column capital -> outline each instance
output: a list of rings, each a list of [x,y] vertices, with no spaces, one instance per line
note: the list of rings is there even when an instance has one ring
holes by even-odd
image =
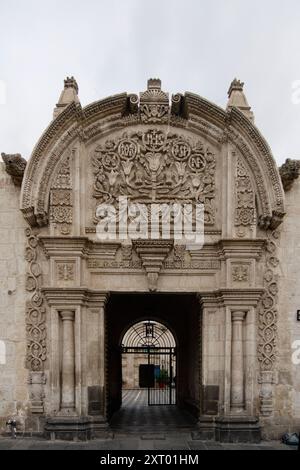
[[[243,321],[246,315],[247,311],[245,310],[236,310],[231,312],[232,320],[233,322],[238,321]]]
[[[69,310],[62,310],[61,312],[60,310],[60,315],[63,321],[67,320],[72,321],[74,321],[75,315],[75,311]]]

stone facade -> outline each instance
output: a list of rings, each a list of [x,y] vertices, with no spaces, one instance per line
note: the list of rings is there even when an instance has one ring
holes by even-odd
[[[220,440],[259,440],[260,436],[275,437],[288,430],[298,430],[300,415],[300,368],[292,363],[292,342],[299,338],[300,331],[295,319],[299,306],[297,289],[298,207],[300,188],[294,164],[292,179],[288,175],[290,164],[284,170],[287,192],[285,196],[278,168],[267,144],[253,123],[254,117],[243,91],[243,84],[236,80],[231,84],[226,111],[192,93],[169,95],[163,91],[159,79],[149,80],[147,90],[137,95],[120,94],[81,108],[78,96],[78,87],[74,78],[68,78],[54,113],[54,118],[36,146],[26,166],[20,156],[3,155],[9,176],[1,163],[1,302],[0,306],[1,338],[6,347],[6,362],[0,363],[1,383],[1,423],[14,413],[25,432],[38,432],[54,437],[86,439],[103,434],[108,430],[110,416],[121,403],[120,340],[126,328],[147,316],[169,325],[177,340],[178,357],[177,386],[178,403],[198,416],[199,437],[214,437]],[[102,241],[97,238],[96,227],[99,217],[95,210],[100,203],[117,204],[119,196],[148,205],[152,203],[202,203],[204,207],[205,241],[202,249],[192,250],[178,244],[172,236],[169,240]]]
[[[14,186],[11,177],[6,173],[4,163],[0,161],[0,283],[1,287],[0,298],[0,339],[2,343],[3,353],[0,365],[0,431],[6,430],[5,422],[8,417],[15,415],[23,427],[29,408],[28,373],[25,367],[26,341],[25,311],[26,297],[25,283],[26,273],[26,261],[24,257],[26,240],[25,231],[26,223],[19,209],[20,188]]]

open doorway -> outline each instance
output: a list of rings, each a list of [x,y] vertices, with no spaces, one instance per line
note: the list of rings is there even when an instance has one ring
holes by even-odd
[[[121,429],[137,426],[141,429],[149,426],[155,429],[158,424],[163,428],[189,425],[197,419],[200,413],[201,393],[201,310],[196,294],[155,294],[117,293],[111,294],[106,311],[107,350],[106,361],[106,387],[107,418],[113,427]]]
[[[174,336],[166,326],[156,321],[150,320],[144,320],[133,325],[128,329],[123,338],[121,346],[122,358],[122,406],[132,406],[132,402],[137,406],[140,404],[151,406],[152,405],[176,405],[176,344]]]

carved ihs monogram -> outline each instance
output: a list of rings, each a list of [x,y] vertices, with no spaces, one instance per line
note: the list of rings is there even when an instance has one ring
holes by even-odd
[[[116,203],[119,196],[127,196],[130,201],[137,201],[141,203],[168,203],[172,202],[185,203],[204,203],[205,224],[212,225],[215,221],[215,208],[214,204],[215,192],[215,157],[211,150],[200,141],[192,142],[186,137],[153,128],[143,132],[125,133],[120,137],[113,140],[108,140],[102,145],[97,146],[93,154],[93,161],[95,177],[93,196],[97,199],[97,203]]]

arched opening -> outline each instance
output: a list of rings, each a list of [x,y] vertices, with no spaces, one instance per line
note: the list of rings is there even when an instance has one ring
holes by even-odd
[[[121,343],[122,359],[122,406],[132,407],[131,406],[172,405],[176,405],[176,344],[175,339],[171,331],[164,324],[149,319],[137,322],[128,329],[124,335]]]

